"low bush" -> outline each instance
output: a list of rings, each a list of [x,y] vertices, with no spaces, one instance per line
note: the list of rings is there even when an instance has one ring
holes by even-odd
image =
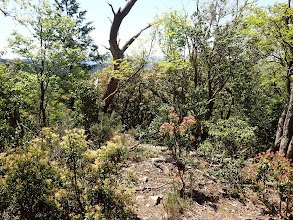
[[[183,151],[183,150],[188,151],[192,149],[196,149],[198,142],[197,137],[198,123],[196,119],[191,115],[184,117],[180,124],[179,116],[175,112],[174,108],[171,108],[168,117],[169,121],[164,123],[161,125],[159,135],[161,136],[160,139],[163,144],[171,150],[173,157],[180,157]]]
[[[42,138],[34,139],[30,145],[7,150],[9,151],[0,154],[0,217],[7,219],[97,219],[105,218],[110,219],[120,218],[127,219],[132,215],[134,201],[132,197],[133,191],[121,186],[123,176],[120,171],[120,164],[126,156],[127,151],[125,147],[123,138],[117,135],[104,146],[97,150],[90,149],[84,130],[68,130],[61,141],[58,135],[52,133],[50,129],[46,128],[42,130]]]
[[[206,122],[205,124],[207,127],[210,138],[213,143],[213,145],[217,147],[218,151],[221,152],[225,151],[230,157],[234,157],[238,154],[243,155],[249,155],[253,153],[256,137],[255,132],[257,128],[249,126],[249,124],[245,121],[241,120],[237,118],[232,118],[225,120],[219,119],[216,123],[210,122]]]
[[[278,212],[283,218],[288,218],[290,213],[292,213],[293,209],[293,168],[290,160],[289,160],[282,155],[277,152],[275,153],[266,152],[264,153],[260,153],[255,159],[255,163],[248,167],[244,167],[243,169],[246,174],[247,180],[251,181],[251,188],[256,193],[251,196],[252,201],[264,204],[270,211],[274,212]]]

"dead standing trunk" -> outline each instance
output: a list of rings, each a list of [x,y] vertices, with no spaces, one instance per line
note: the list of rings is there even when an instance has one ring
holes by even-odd
[[[124,18],[125,18],[132,8],[137,1],[138,0],[128,0],[125,5],[123,9],[119,8],[117,12],[115,12],[113,7],[110,3],[109,5],[111,8],[114,15],[114,18],[111,26],[109,43],[110,45],[109,51],[110,50],[113,57],[114,65],[114,71],[116,71],[120,69],[120,65],[121,59],[125,58],[124,57],[124,53],[127,49],[144,30],[150,27],[150,25],[143,29],[129,40],[125,44],[122,48],[119,47],[117,37],[118,39],[118,34],[120,26]],[[119,82],[119,79],[115,78],[116,77],[111,77],[108,83],[102,99],[104,100],[105,104],[104,108],[104,112],[106,112],[109,106],[112,102],[116,93]]]

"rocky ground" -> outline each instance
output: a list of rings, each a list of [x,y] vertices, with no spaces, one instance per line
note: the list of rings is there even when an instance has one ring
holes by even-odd
[[[275,216],[271,216],[264,214],[264,206],[253,204],[250,200],[237,198],[239,199],[232,198],[225,190],[225,186],[218,180],[214,177],[202,175],[203,171],[187,167],[184,174],[187,188],[192,186],[191,195],[182,200],[180,196],[173,193],[175,186],[180,186],[181,181],[178,175],[178,169],[175,163],[168,156],[165,148],[149,145],[138,145],[135,150],[137,151],[131,160],[130,159],[124,169],[132,171],[135,175],[137,180],[137,184],[127,186],[135,189],[135,196],[137,201],[136,214],[136,219],[150,220],[173,219],[199,220],[212,219],[279,219]],[[190,169],[192,169],[193,179],[189,175]]]

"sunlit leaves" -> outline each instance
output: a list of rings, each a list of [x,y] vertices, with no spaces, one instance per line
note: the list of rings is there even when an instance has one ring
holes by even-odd
[[[58,135],[54,134],[49,128],[42,129],[42,137],[35,139],[26,147],[19,147],[0,154],[0,215],[4,214],[10,217],[25,219],[36,219],[40,218],[53,219],[63,219],[101,217],[105,217],[109,220],[118,215],[126,219],[130,216],[132,211],[131,205],[135,202],[132,198],[133,192],[119,185],[119,181],[121,180],[120,163],[125,157],[126,151],[121,137],[117,135],[114,139],[99,150],[91,150],[86,140],[83,130],[71,130],[66,132],[61,141]],[[60,152],[57,157],[56,152]]]
[[[288,8],[285,3],[279,3],[264,9],[258,8],[251,8],[253,15],[246,19],[246,24],[247,28],[246,30],[251,36],[259,38],[259,44],[268,52],[272,54],[281,49],[282,51],[288,55],[281,55],[280,59],[290,59],[289,56],[289,48],[291,48],[293,44],[292,45],[293,28],[291,23],[293,11],[292,8]]]

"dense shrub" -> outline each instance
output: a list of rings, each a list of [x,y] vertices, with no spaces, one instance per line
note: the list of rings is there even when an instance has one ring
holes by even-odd
[[[103,144],[110,140],[111,137],[113,137],[114,133],[118,133],[121,132],[123,127],[120,122],[120,117],[114,112],[112,112],[110,116],[102,112],[100,112],[98,118],[98,122],[96,123],[91,124],[90,128],[89,129],[89,134],[88,136],[91,141],[93,141],[93,144],[99,147]]]
[[[256,127],[252,127],[246,122],[242,120],[235,118],[231,118],[226,120],[219,119],[216,123],[206,122],[206,125],[208,129],[208,133],[211,138],[212,143],[217,147],[220,152],[225,151],[229,156],[234,157],[238,154],[244,155],[248,155],[252,153],[254,149],[254,144],[256,139],[255,132],[257,128]]]
[[[66,135],[60,140],[59,136],[53,133],[46,127],[42,132],[42,138],[35,139],[29,146],[10,149],[6,152],[1,154],[0,159],[0,213],[2,218],[39,219],[95,219],[104,218],[109,219],[118,218],[127,219],[132,213],[132,206],[135,201],[131,199],[133,191],[125,188],[121,186],[122,176],[120,170],[120,162],[122,162],[127,152],[123,144],[123,140],[120,136],[116,136],[104,146],[97,150],[90,149],[85,134],[84,130],[75,130],[66,131]]]
[[[194,149],[196,148],[198,139],[197,141],[198,135],[197,137],[198,124],[197,120],[191,115],[184,117],[181,123],[179,117],[176,113],[174,109],[175,108],[171,108],[168,117],[169,121],[162,124],[160,128],[160,134],[162,143],[166,146],[172,151],[172,155],[176,157],[181,155],[182,151],[185,150],[190,151],[188,150]]]
[[[64,218],[65,211],[59,206],[55,198],[55,194],[60,190],[59,184],[61,181],[61,174],[58,169],[57,164],[48,160],[48,156],[49,152],[41,149],[41,144],[35,144],[24,149],[18,148],[8,150],[8,153],[2,153],[0,158],[1,168],[0,184],[1,194],[0,210],[3,217],[5,216],[16,217],[23,219],[51,219]]]
[[[100,100],[100,94],[96,88],[93,82],[88,80],[81,80],[81,81],[75,84],[74,89],[72,92],[71,96],[68,100],[68,106],[73,109],[72,114],[72,116],[76,126],[83,126],[86,131],[87,132],[88,132],[91,125],[92,124],[97,123],[99,118],[99,112],[101,111],[101,107],[102,103]]]

